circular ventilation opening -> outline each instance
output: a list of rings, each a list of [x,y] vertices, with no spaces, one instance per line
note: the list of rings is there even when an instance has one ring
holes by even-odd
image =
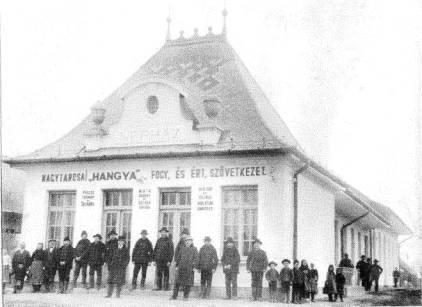
[[[158,98],[155,96],[149,96],[147,100],[147,108],[149,113],[152,114],[156,113],[158,109],[159,105]]]

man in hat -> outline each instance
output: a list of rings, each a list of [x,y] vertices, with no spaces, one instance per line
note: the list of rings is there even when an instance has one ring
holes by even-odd
[[[372,287],[372,282],[370,274],[371,274],[372,261],[371,258],[367,258],[366,261],[365,265],[363,269],[364,270],[363,273],[364,277],[365,291],[370,291]]]
[[[393,272],[394,287],[397,288],[397,285],[399,282],[401,274],[399,268],[398,270],[397,266]]]
[[[88,253],[89,275],[89,288],[92,289],[94,288],[94,280],[95,282],[94,275],[96,271],[97,277],[97,290],[99,290],[101,286],[102,280],[102,267],[105,261],[105,244],[101,241],[103,237],[99,234],[93,235],[94,241],[90,244]]]
[[[266,253],[261,248],[262,243],[259,239],[255,239],[253,243],[253,247],[247,258],[247,271],[251,273],[252,297],[253,300],[262,300],[262,289],[263,275],[268,265],[268,259]]]
[[[370,272],[370,280],[375,282],[375,292],[378,292],[379,288],[379,278],[383,271],[383,268],[377,264],[380,262],[376,259],[375,258],[374,263],[371,267]]]
[[[44,250],[45,256],[45,285],[47,292],[53,291],[54,289],[54,281],[57,269],[56,262],[57,254],[58,250],[56,247],[56,240],[51,238],[48,242],[48,247]]]
[[[73,287],[77,287],[77,280],[79,276],[79,274],[82,268],[82,283],[83,287],[86,287],[87,268],[88,262],[88,253],[89,247],[91,243],[87,237],[87,233],[84,229],[81,234],[81,239],[77,244],[74,251],[75,261],[75,266],[73,280]]]
[[[70,239],[68,236],[64,238],[62,247],[60,247],[58,251],[56,260],[59,276],[59,293],[67,293],[68,286],[70,273],[72,266],[74,255],[73,248],[71,245]]]
[[[362,286],[364,286],[364,271],[366,255],[362,255],[360,260],[357,262],[356,267],[356,268],[359,272],[359,279],[361,283]]]
[[[24,280],[29,268],[31,261],[31,256],[29,252],[25,248],[25,243],[20,241],[19,247],[14,254],[12,258],[12,275],[14,275],[14,288],[13,293],[17,293],[17,291],[22,291],[24,284]]]
[[[126,268],[130,260],[129,251],[125,245],[125,236],[118,236],[118,247],[112,250],[112,254],[110,254],[109,264],[109,268],[108,285],[107,294],[106,298],[110,298],[112,295],[115,285],[116,287],[116,297],[119,298],[120,296],[122,286],[125,282]]]
[[[214,273],[216,269],[218,264],[218,260],[217,253],[215,247],[211,243],[211,239],[208,235],[204,239],[204,244],[201,248],[199,252],[199,263],[198,268],[201,273],[201,298],[208,298],[210,294],[212,282],[213,273]]]
[[[239,272],[240,255],[235,245],[235,243],[232,237],[228,237],[224,245],[221,261],[223,267],[223,271],[225,275],[226,299],[231,299],[232,297],[237,298],[237,276]]]
[[[291,261],[288,259],[283,259],[282,263],[283,267],[280,272],[279,277],[280,282],[281,286],[281,302],[286,304],[290,303],[290,287],[293,281],[293,272],[290,266]]]
[[[110,261],[115,249],[117,249],[118,245],[118,236],[115,230],[113,228],[108,234],[109,240],[106,242],[105,247],[106,248],[105,253],[105,262],[107,263],[107,267],[109,265]]]
[[[160,230],[160,237],[157,241],[154,249],[153,256],[154,261],[156,266],[156,287],[152,290],[161,290],[163,285],[163,277],[164,279],[164,290],[169,291],[169,268],[173,259],[174,251],[174,246],[172,241],[167,234],[169,233],[166,227],[162,227]]]
[[[190,235],[189,229],[184,227],[180,234],[180,239],[176,247],[174,255],[175,259],[177,257],[181,249],[185,244],[185,238]]]
[[[188,299],[191,287],[193,286],[194,278],[194,269],[198,267],[198,252],[195,246],[193,246],[193,242],[192,238],[188,234],[185,238],[185,244],[181,246],[179,253],[175,259],[177,274],[173,294],[171,299],[177,299],[178,293],[181,286],[184,291],[184,299]]]
[[[139,272],[142,268],[142,277],[140,287],[143,288],[145,287],[145,281],[147,272],[148,264],[152,261],[153,249],[152,244],[147,237],[148,233],[145,229],[141,231],[141,237],[136,243],[132,252],[132,261],[134,264],[132,283],[132,290],[136,289],[137,278]]]

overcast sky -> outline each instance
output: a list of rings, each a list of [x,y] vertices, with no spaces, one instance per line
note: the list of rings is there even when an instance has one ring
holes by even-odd
[[[294,134],[307,152],[343,178],[373,198],[393,208],[409,224],[415,224],[416,203],[415,198],[415,143],[416,103],[421,100],[418,84],[420,69],[417,58],[417,41],[422,41],[422,1],[363,1],[359,0],[259,1],[227,0],[229,40]],[[215,33],[221,31],[223,0],[137,1],[6,1],[1,6],[2,74],[2,113],[3,153],[10,156],[30,152],[62,136],[87,115],[92,104],[105,98],[162,46],[165,38],[166,18],[170,12],[172,19],[172,33],[175,37],[182,28],[188,37],[196,26],[202,34],[212,25]]]

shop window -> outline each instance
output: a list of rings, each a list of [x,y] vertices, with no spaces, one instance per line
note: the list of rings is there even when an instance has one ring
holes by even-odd
[[[132,204],[133,194],[131,189],[126,189],[122,190],[105,190],[103,193],[104,204],[103,223],[103,233],[106,238],[110,231],[114,230],[120,235],[125,236],[126,240],[126,245],[130,250],[131,234]]]
[[[232,237],[242,256],[247,256],[251,249],[253,240],[257,237],[258,215],[258,194],[257,186],[235,186],[233,187],[223,187],[223,198],[222,215],[223,219],[222,223],[223,231],[223,240],[225,241],[228,237]]]
[[[76,192],[72,191],[53,191],[49,193],[49,202],[48,225],[48,239],[55,239],[61,244],[62,240],[68,235],[73,243],[74,221],[75,212]]]

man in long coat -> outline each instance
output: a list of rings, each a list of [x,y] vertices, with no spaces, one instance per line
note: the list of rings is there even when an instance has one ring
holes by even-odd
[[[81,234],[81,239],[77,244],[74,251],[75,262],[75,266],[73,280],[73,287],[77,287],[77,280],[79,276],[81,269],[82,271],[82,283],[83,287],[86,287],[87,270],[88,260],[88,253],[89,247],[91,243],[87,237],[87,233],[84,229]]]
[[[383,271],[382,267],[378,265],[379,261],[376,259],[375,258],[374,263],[371,267],[370,272],[370,279],[375,282],[375,292],[378,292],[379,288],[379,278]]]
[[[142,269],[142,277],[140,287],[143,288],[145,287],[145,282],[147,271],[148,266],[152,259],[153,253],[153,249],[152,244],[147,237],[148,233],[145,229],[141,231],[141,237],[136,243],[134,248],[132,252],[132,261],[134,264],[132,283],[132,290],[136,289],[137,278],[140,270]]]
[[[24,284],[24,280],[31,262],[31,256],[29,252],[25,248],[25,243],[21,242],[18,250],[14,254],[12,260],[12,273],[14,276],[14,289],[13,293],[18,293],[16,292],[23,289]]]
[[[255,239],[253,243],[253,249],[249,254],[247,260],[247,271],[251,272],[251,276],[252,294],[253,300],[260,300],[262,297],[262,289],[263,275],[268,265],[268,259],[266,253],[261,248],[262,243],[259,239]]]
[[[366,256],[364,255],[362,255],[360,260],[357,262],[356,267],[356,268],[359,272],[359,279],[362,286],[366,286],[364,284],[364,272],[365,262]]]
[[[58,250],[56,246],[56,241],[55,239],[51,239],[48,243],[48,248],[44,249],[45,257],[45,286],[47,291],[53,291],[54,289],[54,281],[57,269],[57,265],[56,261]]]
[[[66,293],[68,288],[70,272],[72,268],[73,261],[74,255],[73,248],[70,243],[70,237],[65,237],[63,242],[63,246],[59,248],[59,249],[56,255],[57,256],[56,260],[56,264],[58,269],[59,277],[59,293]]]
[[[108,235],[109,239],[106,243],[105,246],[105,261],[107,264],[108,267],[110,262],[111,260],[111,256],[114,254],[114,250],[117,249],[118,245],[118,239],[117,241],[118,236],[115,230],[114,229],[110,231]]]
[[[217,253],[215,247],[211,243],[211,239],[208,235],[204,239],[204,244],[201,248],[199,252],[199,263],[198,268],[201,273],[201,295],[203,299],[209,297],[211,289],[213,273],[214,273],[216,269],[218,264],[218,260]]]
[[[122,286],[125,282],[126,268],[130,260],[129,251],[125,245],[125,236],[118,236],[118,245],[117,249],[113,249],[111,254],[109,256],[109,266],[108,264],[109,269],[108,284],[107,294],[106,298],[111,298],[115,284],[116,286],[116,297],[119,298],[120,296]]]
[[[237,276],[239,272],[240,255],[235,245],[232,237],[228,237],[224,245],[221,261],[223,267],[223,271],[225,275],[226,299],[231,299],[233,295],[233,297],[237,297]]]
[[[198,253],[197,249],[193,245],[193,239],[189,236],[185,236],[185,245],[181,247],[180,251],[175,259],[177,273],[177,277],[175,283],[172,299],[177,299],[178,294],[180,287],[183,287],[184,293],[184,299],[188,299],[191,287],[193,286],[194,278],[194,269],[198,267]]]
[[[97,290],[99,290],[101,286],[102,280],[102,267],[105,261],[105,244],[101,241],[102,237],[99,233],[93,236],[94,240],[90,245],[88,253],[89,275],[89,288],[94,289],[95,273],[97,274]]]
[[[153,256],[154,261],[156,266],[156,288],[153,290],[161,290],[162,288],[163,276],[164,278],[164,290],[169,291],[169,267],[173,259],[174,251],[174,246],[172,241],[169,237],[167,228],[163,227],[160,231],[161,236],[157,241],[154,249]]]
[[[175,249],[174,256],[176,258],[180,252],[182,247],[185,246],[185,238],[190,235],[189,229],[184,227],[180,234],[180,238],[178,244],[177,244]]]

